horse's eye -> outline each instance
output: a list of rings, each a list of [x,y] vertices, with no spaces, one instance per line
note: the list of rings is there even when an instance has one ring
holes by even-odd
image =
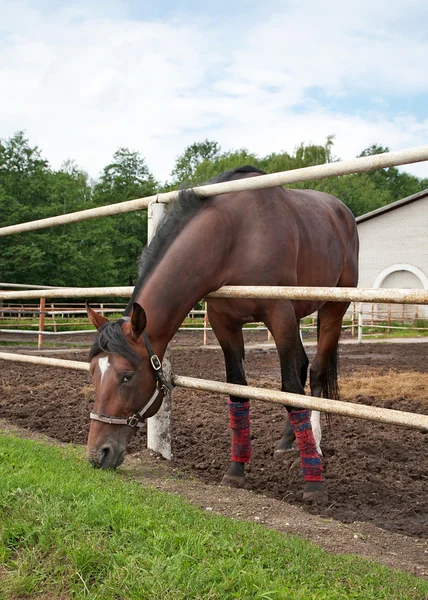
[[[136,373],[130,372],[126,372],[121,375],[121,377],[120,384],[129,382],[134,378],[135,374]]]

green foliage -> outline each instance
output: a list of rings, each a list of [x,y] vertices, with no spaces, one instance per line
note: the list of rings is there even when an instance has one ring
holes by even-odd
[[[177,159],[172,171],[172,180],[161,187],[150,172],[145,160],[138,152],[123,148],[118,149],[96,183],[91,183],[87,174],[78,167],[73,160],[66,161],[58,171],[53,170],[38,148],[30,145],[23,132],[17,132],[12,138],[0,141],[0,225],[3,226],[153,195],[186,184],[199,185],[223,171],[247,164],[251,164],[269,173],[306,167],[336,161],[333,154],[334,136],[328,136],[324,144],[300,144],[291,152],[282,152],[259,156],[243,148],[224,152],[216,141],[206,140],[190,144]],[[66,286],[85,286],[133,285],[137,275],[137,260],[147,240],[147,212],[143,210],[129,213],[0,238],[0,271],[2,280],[19,283]],[[335,195],[345,202],[357,216],[427,188],[428,182],[395,168],[388,168],[369,173],[336,177],[295,185],[290,187],[316,189]],[[373,143],[359,155],[366,156],[385,152],[390,149]]]
[[[61,449],[2,434],[0,440],[0,598],[87,598],[107,600],[154,598],[159,599],[273,599],[386,600],[392,598],[420,600],[428,596],[428,583],[407,574],[394,571],[355,556],[335,556],[295,536],[281,534],[250,523],[239,522],[202,511],[172,494],[167,494],[132,480],[126,472],[95,471],[88,464],[81,449]]]
[[[338,160],[333,154],[334,136],[328,136],[323,145],[309,144],[302,143],[295,148],[293,153],[286,152],[274,153],[261,157],[244,149],[222,152],[217,143],[206,140],[199,144],[191,144],[177,160],[173,173],[176,178],[175,184],[189,183],[193,185],[198,185],[227,169],[232,169],[245,164],[250,164],[269,173],[291,170],[333,162]],[[288,187],[316,189],[336,196],[346,203],[356,216],[360,215],[427,188],[428,180],[423,180],[394,168],[390,168],[367,173],[337,177],[291,185]],[[366,156],[390,151],[387,147],[373,144],[361,152],[360,156]],[[207,147],[216,148],[212,156],[206,157],[202,150]]]
[[[367,176],[373,183],[376,189],[387,193],[391,199],[387,203],[398,200],[405,197],[416,193],[426,188],[428,182],[411,175],[405,172],[401,172],[395,167],[383,169],[367,173]],[[378,144],[372,144],[362,152],[359,156],[368,156],[385,153],[390,151],[389,147],[384,147]]]
[[[132,213],[50,228],[32,233],[9,236],[0,238],[0,269],[2,280],[19,283],[66,286],[91,286],[130,285],[136,280],[136,262],[147,239],[147,221],[146,210]],[[13,138],[0,144],[0,221],[2,226],[76,211],[150,195],[157,192],[157,184],[140,154],[121,147],[113,156],[113,162],[105,168],[98,183],[92,186],[86,173],[79,169],[73,161],[68,161],[57,171],[53,171],[41,156],[39,150],[31,147],[22,132],[18,132]]]
[[[143,158],[138,153],[125,148],[121,148],[113,155],[113,162],[105,167],[99,181],[93,189],[93,203],[98,206],[154,195],[158,190],[158,183],[150,172]],[[134,212],[116,215],[105,219],[106,225],[110,230],[109,242],[114,263],[115,285],[131,285],[135,282],[137,269],[136,268],[137,261],[147,240],[147,212],[142,210]],[[101,285],[111,285],[106,282]]]
[[[176,162],[171,174],[173,178],[174,183],[181,183],[185,182],[192,183],[196,181],[195,176],[195,171],[200,164],[206,161],[209,163],[215,160],[218,156],[220,152],[220,147],[217,142],[206,139],[206,140],[192,144],[185,149],[184,153],[177,158]]]

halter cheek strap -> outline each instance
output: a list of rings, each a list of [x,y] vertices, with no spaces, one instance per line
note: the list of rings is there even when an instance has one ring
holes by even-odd
[[[173,386],[166,378],[162,368],[162,364],[158,356],[154,353],[153,348],[147,335],[144,331],[142,335],[150,358],[150,363],[153,369],[157,383],[155,391],[147,403],[138,411],[128,418],[124,418],[95,413],[96,412],[90,412],[90,419],[100,421],[108,424],[119,425],[126,425],[135,428],[140,428],[144,425],[145,415],[157,400],[160,394],[162,394],[162,400],[166,392],[172,390]],[[126,322],[130,321],[130,317],[122,317],[119,321]]]

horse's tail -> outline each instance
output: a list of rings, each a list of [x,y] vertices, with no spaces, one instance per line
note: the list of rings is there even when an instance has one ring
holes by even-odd
[[[337,344],[328,359],[326,378],[323,386],[322,393],[322,397],[340,401],[340,391],[338,381],[338,344]],[[331,413],[325,413],[326,417],[327,426],[331,431],[332,425],[332,417]],[[317,319],[317,339],[319,340],[320,323],[319,316]]]

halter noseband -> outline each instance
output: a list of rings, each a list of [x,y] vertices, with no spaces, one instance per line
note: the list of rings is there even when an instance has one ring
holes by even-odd
[[[144,424],[145,418],[144,416],[157,399],[160,394],[164,395],[168,389],[170,392],[174,387],[166,378],[162,368],[162,364],[159,358],[154,352],[147,334],[143,332],[142,336],[145,342],[150,359],[150,363],[154,371],[156,382],[156,387],[155,391],[147,403],[138,411],[128,418],[124,418],[95,413],[91,412],[89,417],[93,420],[97,420],[106,423],[116,425],[126,425],[133,428],[141,428]],[[130,321],[130,317],[123,317],[117,322],[126,322]]]

